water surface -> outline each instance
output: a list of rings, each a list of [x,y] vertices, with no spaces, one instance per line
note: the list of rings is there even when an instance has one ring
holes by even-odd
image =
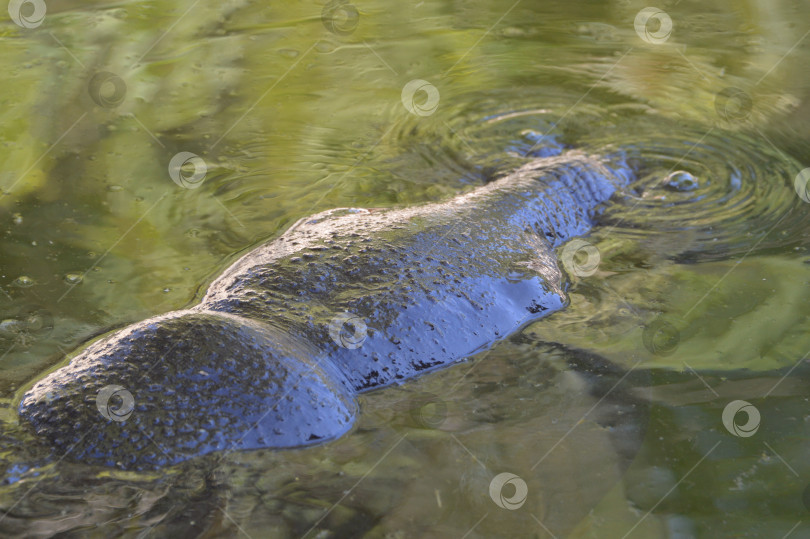
[[[0,491],[0,535],[61,536],[438,537],[800,537],[810,533],[810,466],[807,462],[809,368],[807,207],[794,187],[796,175],[810,164],[808,93],[810,7],[782,1],[667,1],[638,33],[633,22],[646,4],[634,2],[439,1],[271,4],[199,0],[179,2],[49,2],[41,22],[29,3],[0,26],[0,61],[5,77],[0,116],[0,404],[0,448],[4,481]],[[446,200],[545,152],[571,147],[596,154],[625,151],[639,171],[639,181],[607,204],[589,241],[601,256],[593,275],[571,275],[569,308],[531,326],[466,363],[403,385],[362,395],[360,422],[350,434],[330,444],[292,451],[259,451],[212,456],[155,472],[120,472],[55,458],[18,424],[14,410],[20,390],[90,338],[135,321],[195,303],[213,277],[246,250],[278,234],[301,216],[339,206],[382,207]],[[736,399],[750,403],[760,416],[757,432],[732,431],[747,422],[745,411],[724,427],[723,410]],[[170,177],[168,165],[178,152],[192,152],[206,164],[201,178],[188,165],[179,184]],[[492,480],[501,473],[512,473],[527,486],[522,506],[514,478],[491,497]],[[676,170],[692,175],[696,186],[664,182]],[[403,100],[403,89],[416,79],[418,91]]]

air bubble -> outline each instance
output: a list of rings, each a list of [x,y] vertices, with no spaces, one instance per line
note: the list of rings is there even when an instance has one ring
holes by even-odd
[[[12,282],[12,285],[17,287],[26,288],[34,285],[35,283],[33,279],[27,276],[23,275],[20,276]]]
[[[78,273],[69,273],[65,275],[64,280],[67,284],[72,285],[76,285],[80,284],[83,280],[83,275]]]
[[[675,191],[691,191],[696,189],[700,186],[697,178],[688,172],[680,170],[672,173],[664,180],[664,185],[667,189]]]

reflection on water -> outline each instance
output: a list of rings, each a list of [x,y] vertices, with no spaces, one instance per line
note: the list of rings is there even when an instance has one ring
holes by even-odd
[[[92,535],[402,536],[673,537],[806,535],[810,477],[802,441],[807,434],[807,263],[806,208],[794,180],[810,160],[807,144],[807,7],[780,1],[665,2],[652,12],[633,2],[449,2],[391,3],[309,2],[286,5],[204,1],[179,3],[48,3],[43,16],[36,2],[12,2],[0,41],[5,74],[0,183],[0,390],[2,394],[0,532],[3,536]],[[571,277],[570,306],[468,363],[404,385],[364,395],[360,423],[348,436],[324,446],[284,452],[261,451],[203,458],[159,473],[125,473],[60,461],[15,423],[14,394],[83,342],[112,328],[191,303],[206,282],[242,251],[271,237],[303,215],[338,206],[376,207],[443,200],[535,157],[569,148],[600,154],[625,151],[641,175],[604,209],[599,226],[586,240],[600,253],[597,271]],[[696,180],[687,188],[662,181],[679,170]]]

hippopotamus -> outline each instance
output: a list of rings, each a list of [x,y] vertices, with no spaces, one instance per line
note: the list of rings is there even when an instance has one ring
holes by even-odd
[[[338,208],[300,219],[287,232],[243,255],[212,282],[198,305],[153,317],[101,337],[24,392],[19,403],[20,419],[65,458],[126,469],[144,469],[170,465],[208,453],[264,448],[294,448],[336,439],[351,429],[358,412],[357,395],[462,362],[526,325],[567,306],[567,281],[555,253],[563,243],[592,229],[604,202],[635,177],[623,154],[597,157],[576,149],[527,160],[525,165],[451,200],[401,208]]]

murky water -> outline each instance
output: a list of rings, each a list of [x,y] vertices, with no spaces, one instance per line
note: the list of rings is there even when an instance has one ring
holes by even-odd
[[[3,73],[0,191],[0,448],[5,483],[0,488],[0,535],[60,536],[441,537],[802,537],[810,533],[810,466],[807,460],[810,333],[804,329],[810,309],[806,192],[796,188],[796,177],[810,163],[808,85],[810,6],[778,1],[662,2],[654,12],[637,2],[305,2],[276,6],[242,0],[133,3],[46,2],[12,2],[0,34]],[[360,422],[350,434],[332,443],[301,450],[244,452],[207,457],[154,473],[123,472],[56,459],[15,421],[18,393],[82,343],[108,330],[195,302],[210,279],[243,251],[277,234],[301,216],[338,206],[375,207],[443,200],[560,145],[600,154],[624,149],[641,172],[639,181],[604,208],[599,227],[588,238],[601,259],[594,273],[571,271],[571,306],[461,365],[404,385],[363,395]],[[182,151],[187,165],[170,173],[169,164]]]

